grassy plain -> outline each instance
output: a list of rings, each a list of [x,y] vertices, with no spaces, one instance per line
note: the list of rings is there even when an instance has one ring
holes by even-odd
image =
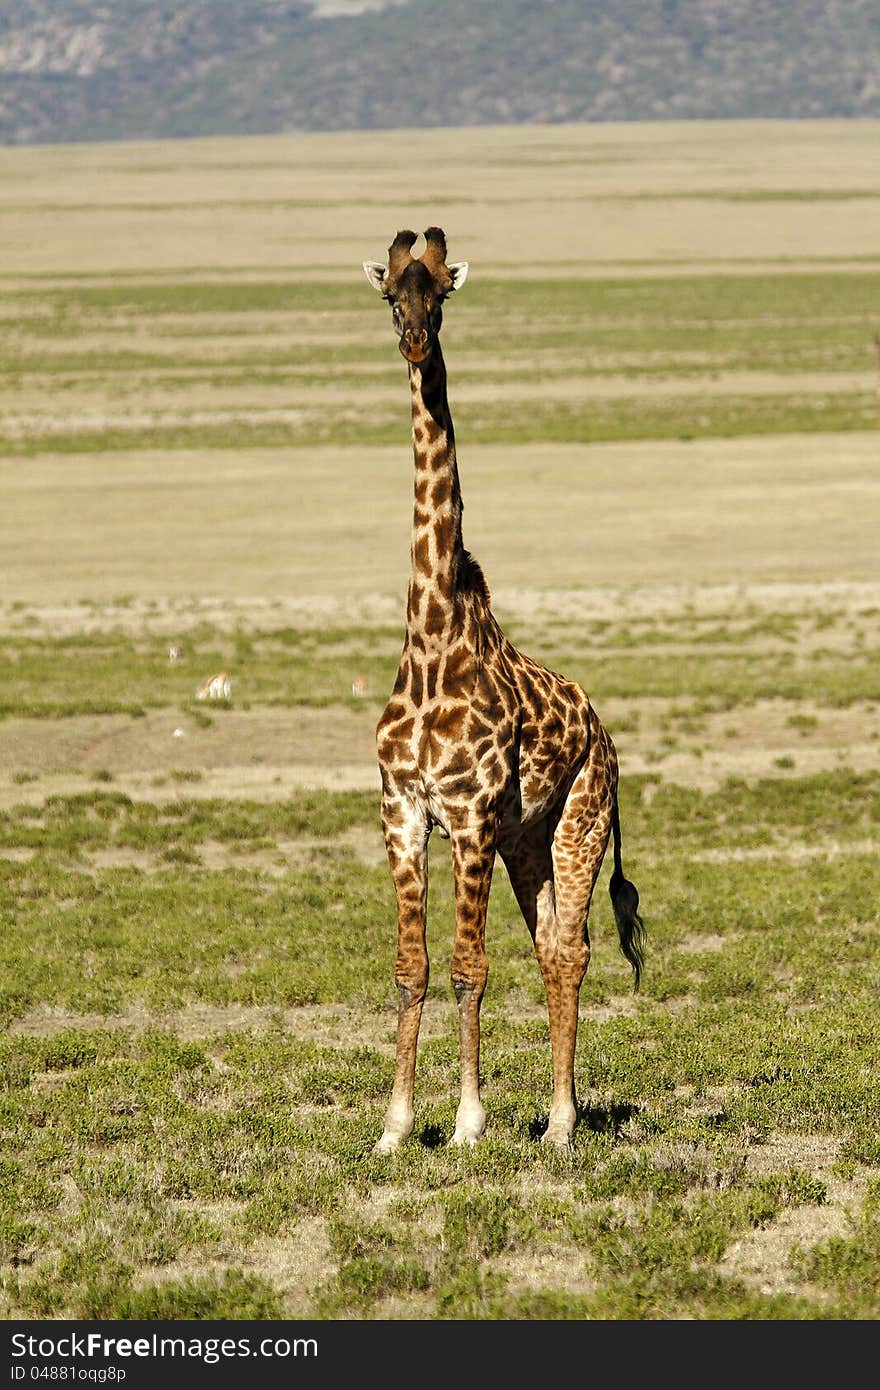
[[[0,1309],[3,1317],[194,1318],[875,1319],[880,1311],[880,1059],[877,1044],[880,775],[878,392],[872,335],[880,325],[880,203],[874,122],[421,132],[418,159],[432,168],[431,197],[401,198],[401,139],[331,136],[3,151],[0,401],[0,865]],[[391,1160],[372,1155],[394,1068],[393,905],[378,823],[373,729],[400,654],[410,512],[408,394],[386,313],[359,270],[403,226],[440,222],[472,272],[443,329],[466,501],[465,540],[483,562],[507,631],[531,654],[585,683],[620,748],[625,856],[649,925],[649,958],[641,995],[633,998],[600,879],[577,1057],[582,1118],[569,1156],[537,1143],[549,1105],[549,1043],[539,973],[502,868],[492,890],[483,1065],[489,1130],[472,1153],[449,1149],[456,1099],[455,1013],[447,978],[453,923],[448,855],[433,846],[429,941],[433,971],[419,1062],[416,1134]],[[232,674],[232,700],[207,706],[193,699],[202,678],[223,667]]]

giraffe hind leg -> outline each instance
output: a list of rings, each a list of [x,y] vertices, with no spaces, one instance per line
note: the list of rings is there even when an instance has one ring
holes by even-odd
[[[547,1128],[542,1140],[564,1147],[570,1144],[578,1114],[574,1074],[574,1062],[578,1021],[579,992],[590,960],[588,920],[592,896],[610,836],[616,765],[605,748],[596,746],[571,787],[551,839],[546,824],[534,828],[505,859],[511,883],[532,936],[547,998],[553,1074],[553,1091]]]
[[[565,1083],[565,1043],[562,1027],[565,1011],[565,981],[570,968],[559,961],[557,949],[559,934],[554,867],[551,845],[551,832],[545,820],[522,836],[513,849],[503,855],[512,887],[533,941],[547,999],[554,1078],[553,1106],[545,1138],[563,1135],[558,1141],[566,1143],[577,1119],[573,1072]],[[575,998],[583,974],[581,970],[575,989]]]
[[[579,991],[590,960],[588,920],[592,897],[610,838],[617,780],[617,764],[613,747],[600,726],[587,759],[571,787],[553,835],[552,848],[556,909],[552,936],[536,938],[536,949],[548,990],[553,1052],[553,1095],[545,1141],[562,1145],[570,1143],[577,1115],[574,1080],[574,1062],[578,1023]]]

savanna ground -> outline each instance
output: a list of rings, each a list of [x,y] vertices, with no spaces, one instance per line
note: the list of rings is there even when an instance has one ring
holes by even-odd
[[[880,444],[874,333],[880,329],[880,194],[876,123],[644,126],[281,138],[0,152],[2,183],[0,842],[2,1142],[0,1164],[0,1307],[4,1318],[875,1319],[880,1311],[880,1058],[878,1054],[880,770]],[[393,900],[380,835],[373,730],[400,653],[411,500],[407,385],[386,312],[360,273],[400,228],[439,222],[472,272],[443,329],[465,498],[465,541],[482,560],[506,629],[531,654],[584,683],[620,748],[625,866],[640,890],[650,947],[640,995],[617,949],[604,868],[594,906],[576,1066],[583,1115],[569,1155],[540,1145],[550,1094],[549,1041],[539,971],[501,867],[492,890],[483,1058],[488,1134],[472,1152],[448,1148],[457,1096],[456,1018],[447,976],[453,920],[446,846],[433,846],[429,941],[433,973],[418,1067],[416,1133],[391,1159],[373,1155],[392,1076],[395,1021]],[[197,703],[195,688],[219,668],[232,675],[230,702]]]

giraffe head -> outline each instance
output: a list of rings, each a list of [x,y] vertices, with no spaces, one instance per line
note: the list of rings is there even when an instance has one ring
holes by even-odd
[[[409,362],[418,365],[427,361],[437,340],[442,321],[442,304],[447,295],[463,285],[468,271],[468,262],[446,264],[446,236],[439,227],[430,227],[425,232],[426,247],[420,258],[414,258],[410,251],[418,236],[410,230],[399,231],[389,248],[387,265],[365,260],[363,267],[369,281],[391,305],[394,328],[398,335],[400,352]]]

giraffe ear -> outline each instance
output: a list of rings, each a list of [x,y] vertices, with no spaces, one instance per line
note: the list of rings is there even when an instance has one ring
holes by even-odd
[[[363,261],[363,268],[368,280],[379,293],[384,293],[385,287],[385,280],[387,272],[387,267],[381,263],[369,261]]]
[[[468,262],[452,263],[446,267],[448,271],[452,282],[451,290],[459,290],[463,285],[467,276],[469,266]]]

